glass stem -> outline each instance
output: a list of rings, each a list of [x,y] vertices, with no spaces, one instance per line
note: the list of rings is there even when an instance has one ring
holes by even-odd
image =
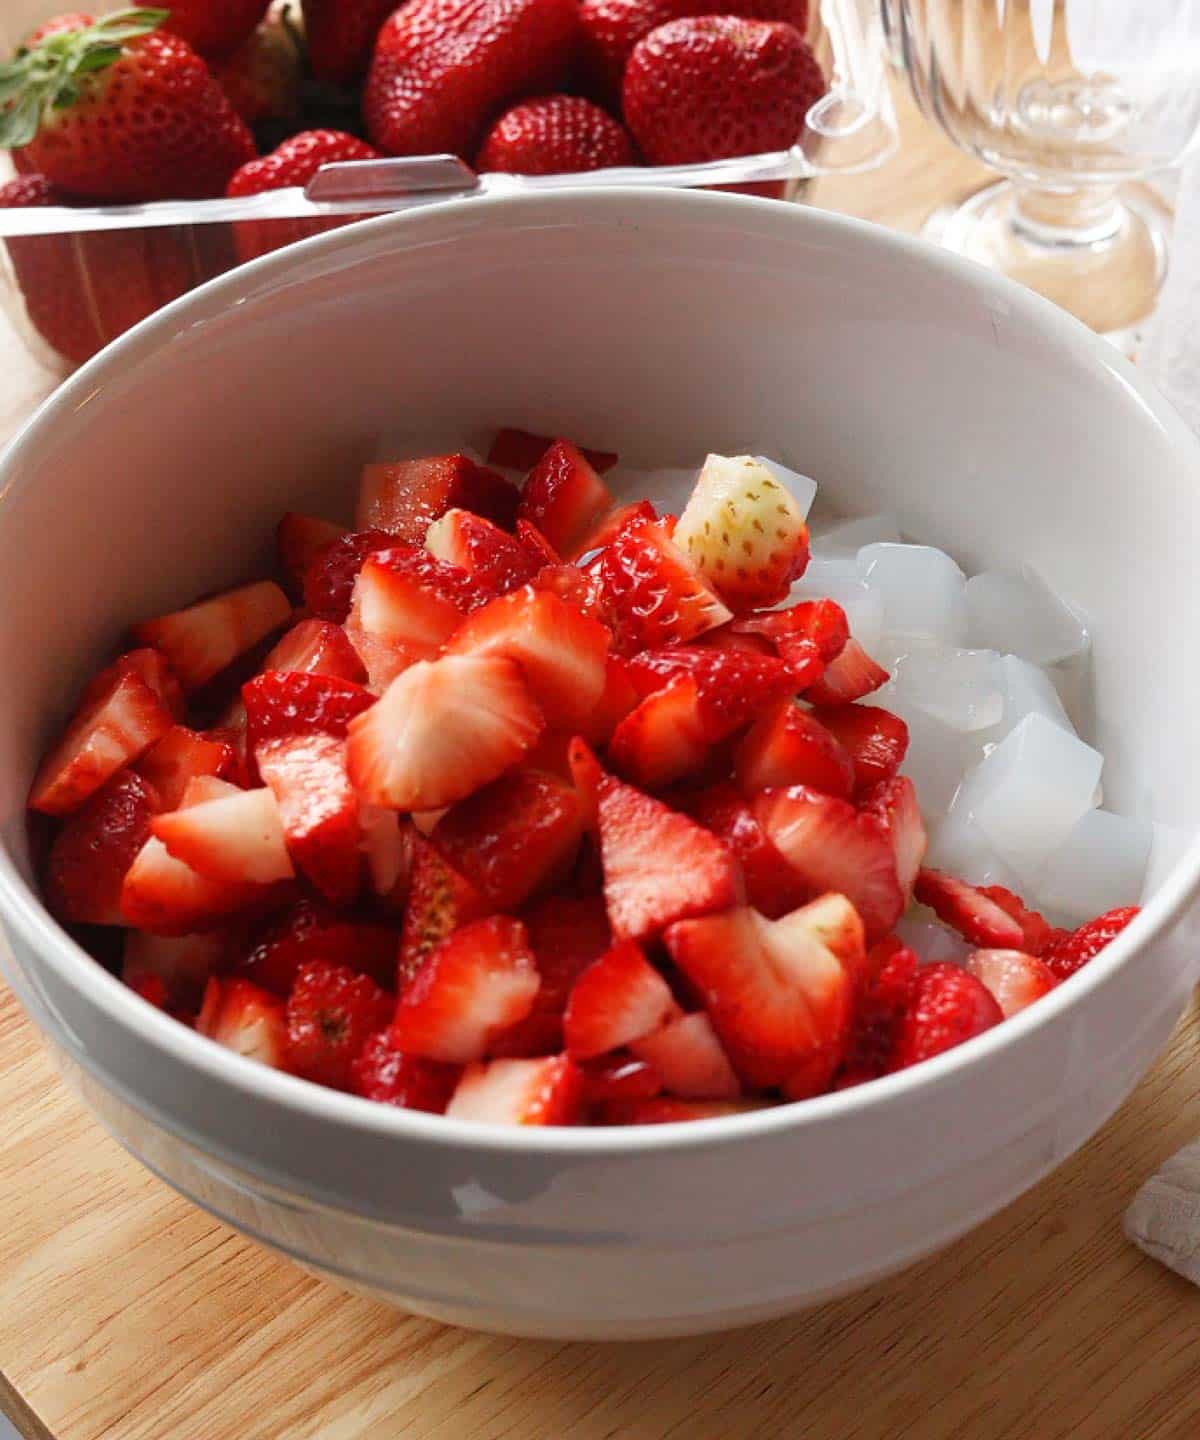
[[[1127,214],[1114,186],[1087,186],[1072,190],[1053,190],[1017,181],[1014,185],[1015,190],[1011,218],[1012,227],[1026,244],[1048,249],[1067,250],[1083,247],[1094,249],[1111,245],[1121,237],[1127,220]]]

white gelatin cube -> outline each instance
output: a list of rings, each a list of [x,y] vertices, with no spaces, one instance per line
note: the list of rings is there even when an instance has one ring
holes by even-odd
[[[934,646],[914,648],[897,665],[895,675],[896,688],[909,704],[927,713],[955,731],[966,732],[986,730],[999,724],[1004,712],[1004,693],[999,665],[1000,657],[993,651]]]
[[[1068,732],[1073,733],[1073,727],[1052,679],[1039,666],[1010,653],[999,660],[998,669],[1003,695],[1003,707],[1000,721],[988,738],[997,742],[1005,737],[1028,715],[1037,714]]]
[[[836,524],[815,536],[813,542],[814,548],[824,554],[856,554],[862,547],[878,542],[900,542],[901,536],[898,521],[895,515],[889,512],[880,512]]]
[[[899,715],[908,725],[909,745],[899,772],[912,779],[923,815],[928,825],[945,815],[969,767],[982,758],[982,749],[972,745],[963,733],[955,730],[933,715],[916,707],[892,682],[868,698],[866,703],[890,710]]]
[[[967,635],[967,612],[964,575],[955,562],[941,550],[927,546],[877,542],[861,548],[857,556],[866,582],[883,593],[885,636],[914,638],[947,646],[963,646]]]
[[[1086,652],[1089,645],[1088,631],[1082,619],[1052,591],[1035,571],[1025,566],[1020,572],[992,571],[973,576],[966,584],[966,598],[969,615],[969,642],[973,647],[994,649],[1004,653],[1011,653],[1040,666],[1054,664]]]
[[[963,964],[973,948],[962,937],[939,921],[933,911],[919,904],[912,904],[894,928],[895,934],[926,963],[946,962]]]
[[[764,465],[791,494],[796,501],[803,515],[807,519],[818,490],[816,482],[802,473],[795,471],[768,457],[762,456],[753,457]]]
[[[1014,890],[1020,890],[1019,877],[997,852],[989,839],[971,817],[955,803],[947,817],[934,829],[924,862],[929,867],[945,871],[976,885],[1001,885]]]
[[[1137,904],[1141,899],[1154,836],[1154,827],[1149,822],[1094,809],[1081,818],[1057,853],[1051,857],[1036,892],[1039,904],[1079,922],[1114,908]]]
[[[792,585],[787,604],[804,600],[826,598],[833,600],[845,611],[852,635],[873,655],[881,637],[883,618],[883,599],[880,592],[867,584],[858,573],[857,562],[853,555],[833,558],[813,558],[802,577]]]

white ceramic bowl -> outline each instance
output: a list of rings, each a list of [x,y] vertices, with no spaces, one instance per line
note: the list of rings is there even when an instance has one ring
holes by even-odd
[[[946,1243],[1006,1204],[1074,1151],[1112,1114],[1165,1043],[1200,967],[1195,912],[1200,849],[1164,869],[1147,911],[1100,959],[1022,1016],[932,1063],[857,1090],[732,1120],[633,1130],[506,1132],[389,1109],[255,1066],[154,1012],[80,951],[47,916],[31,883],[22,808],[35,760],[81,682],[128,622],[253,571],[281,510],[349,508],[359,461],[383,431],[434,449],[507,422],[617,447],[637,460],[677,463],[704,448],[768,452],[813,474],[851,509],[898,505],[913,528],[974,566],[1029,560],[1091,615],[1107,803],[1191,831],[1200,806],[1194,730],[1200,671],[1178,647],[1192,607],[1200,502],[1198,448],[1180,421],[1111,350],[1038,298],[933,249],[842,218],[716,194],[573,192],[529,200],[453,203],[343,231],[235,273],[171,306],[85,367],[35,418],[0,466],[0,797],[4,821],[0,911],[12,945],[6,972],[68,1074],[112,1132],[162,1178],[234,1226],[336,1279],[430,1316],[482,1328],[553,1337],[627,1337],[703,1331],[778,1314],[861,1285]]]

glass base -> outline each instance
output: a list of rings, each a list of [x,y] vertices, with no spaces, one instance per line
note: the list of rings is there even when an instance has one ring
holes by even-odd
[[[1111,190],[1079,191],[1064,195],[1030,189],[1008,180],[987,186],[960,204],[935,211],[923,229],[927,238],[1011,277],[1061,306],[1135,358],[1166,274],[1168,241],[1173,215],[1166,201],[1148,185],[1134,182]]]

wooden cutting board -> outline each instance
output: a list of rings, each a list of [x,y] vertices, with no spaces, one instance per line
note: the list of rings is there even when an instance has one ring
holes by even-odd
[[[455,1331],[343,1294],[244,1241],[174,1195],[125,1154],[61,1085],[11,994],[0,985],[0,1406],[29,1440],[369,1440],[744,1440],[758,1436],[834,1440],[1193,1440],[1200,1431],[1200,1293],[1132,1248],[1121,1235],[1120,1214],[1142,1178],[1200,1129],[1200,1028],[1193,1013],[1180,1025],[1168,1054],[1101,1135],[1051,1179],[949,1251],[857,1296],[790,1320],[702,1339],[611,1345],[525,1342]],[[903,109],[906,146],[881,173],[815,186],[815,202],[913,230],[932,206],[979,179],[980,171]],[[6,332],[0,336],[0,429],[6,435],[51,385]]]

